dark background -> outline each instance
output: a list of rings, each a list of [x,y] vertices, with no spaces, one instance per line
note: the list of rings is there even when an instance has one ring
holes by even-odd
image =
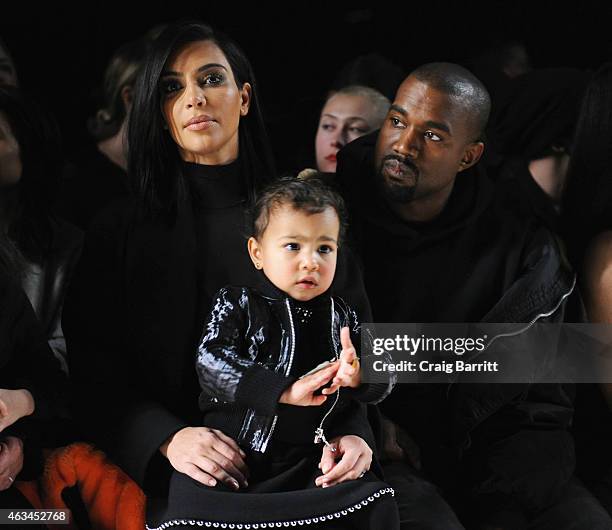
[[[318,106],[339,67],[354,56],[373,51],[379,52],[406,69],[434,60],[464,62],[469,56],[494,44],[509,39],[521,40],[526,46],[534,67],[565,66],[593,69],[612,58],[612,2],[510,2],[429,1],[375,2],[349,8],[330,2],[270,4],[257,6],[225,1],[175,1],[169,2],[152,2],[133,8],[127,2],[71,5],[67,2],[43,6],[5,2],[0,20],[0,32],[15,60],[22,88],[49,107],[59,120],[68,152],[77,149],[86,136],[85,121],[96,109],[91,94],[101,81],[104,68],[111,54],[120,44],[139,36],[154,25],[186,17],[197,17],[231,35],[245,50],[253,63],[264,105],[276,135],[291,135],[301,128],[313,129],[313,123],[300,123],[303,113],[293,111],[303,105]]]

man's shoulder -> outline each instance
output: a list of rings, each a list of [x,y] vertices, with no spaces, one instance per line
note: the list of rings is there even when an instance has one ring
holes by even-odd
[[[367,175],[372,173],[374,152],[379,132],[378,130],[363,136],[349,143],[340,150],[337,155],[337,179],[343,189],[349,189],[353,187],[348,185],[359,175]]]

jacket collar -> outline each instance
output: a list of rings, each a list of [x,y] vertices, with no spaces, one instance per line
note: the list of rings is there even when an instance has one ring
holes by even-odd
[[[289,300],[292,304],[304,307],[313,307],[327,302],[331,295],[331,288],[324,293],[311,300],[305,302],[296,300],[291,297],[272,283],[260,269],[257,275],[258,279],[256,283],[253,287],[257,293],[271,301],[285,302],[285,300]]]

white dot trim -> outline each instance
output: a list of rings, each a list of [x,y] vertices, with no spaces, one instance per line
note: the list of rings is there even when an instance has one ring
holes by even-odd
[[[358,503],[344,509],[328,514],[324,514],[311,518],[286,521],[274,521],[259,523],[234,523],[218,522],[190,519],[175,519],[167,521],[156,527],[150,527],[147,523],[146,530],[165,530],[173,526],[181,525],[186,526],[212,528],[218,528],[232,530],[263,530],[277,528],[285,528],[315,524],[328,520],[338,519],[364,507],[385,495],[394,496],[395,493],[392,487],[382,489]]]

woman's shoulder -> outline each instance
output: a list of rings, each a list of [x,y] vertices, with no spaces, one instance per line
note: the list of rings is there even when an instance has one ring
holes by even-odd
[[[612,231],[607,231],[599,234],[591,241],[586,251],[582,269],[582,281],[589,320],[597,322],[612,322]]]
[[[135,198],[131,197],[122,197],[113,201],[104,207],[93,219],[88,232],[99,233],[111,233],[124,229],[137,218],[139,210],[139,205]]]

